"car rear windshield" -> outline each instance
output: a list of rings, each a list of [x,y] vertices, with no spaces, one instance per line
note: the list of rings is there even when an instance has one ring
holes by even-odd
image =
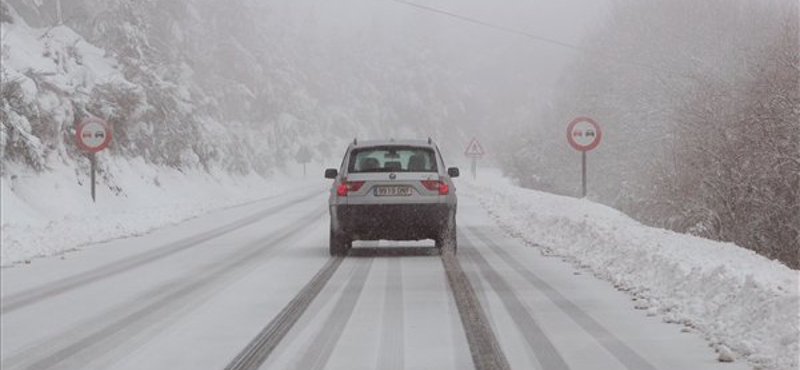
[[[401,146],[388,146],[386,147],[375,147],[355,149],[351,154],[348,169],[348,173],[392,172],[438,172],[434,151],[428,148]]]

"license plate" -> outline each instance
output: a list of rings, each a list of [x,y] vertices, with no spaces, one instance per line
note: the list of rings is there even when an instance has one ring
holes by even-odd
[[[382,187],[375,187],[375,196],[411,196],[411,188],[406,186],[384,186]]]

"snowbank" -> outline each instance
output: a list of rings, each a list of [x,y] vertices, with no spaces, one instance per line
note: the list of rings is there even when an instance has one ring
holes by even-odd
[[[718,351],[724,351],[726,346],[756,367],[763,369],[787,370],[798,368],[800,325],[800,291],[798,287],[799,272],[730,243],[723,243],[644,226],[616,210],[590,201],[558,196],[516,187],[498,176],[488,176],[493,182],[463,183],[468,194],[477,198],[503,229],[545,253],[562,256],[635,297],[636,308],[663,315],[665,322],[678,323],[701,332]]]
[[[88,173],[85,168],[56,167],[49,173],[37,174],[23,167],[8,166],[6,176],[2,178],[2,241],[0,263],[5,266],[39,257],[58,254],[107,240],[143,234],[154,229],[186,220],[222,208],[261,199],[303,186],[297,175],[281,175],[271,180],[254,175],[237,177],[224,173],[212,174],[202,171],[182,171],[149,165],[140,160],[126,160],[110,157],[101,162],[103,166],[114,167],[113,178],[99,178],[96,203],[91,202]]]

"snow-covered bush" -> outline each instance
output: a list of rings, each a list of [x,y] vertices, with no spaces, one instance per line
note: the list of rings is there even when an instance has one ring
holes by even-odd
[[[584,56],[568,68],[552,105],[538,119],[526,114],[519,119],[543,123],[511,133],[502,147],[502,165],[524,186],[572,196],[580,192],[580,157],[566,143],[564,136],[565,124],[576,115],[590,115],[599,121],[604,130],[603,144],[589,154],[589,190],[592,198],[615,207],[647,223],[720,240],[731,241],[800,269],[800,114],[799,21],[797,2],[734,0],[648,2],[617,0],[603,29],[585,43]]]
[[[0,23],[7,23],[11,24],[15,21],[11,15],[7,4],[3,2],[0,2]]]
[[[8,80],[4,77],[0,85],[0,121],[2,125],[0,129],[0,143],[4,160],[21,162],[39,171],[44,170],[46,163],[42,141],[34,135],[32,119],[35,123],[37,118],[35,104],[26,100],[24,93],[19,81],[15,79]]]

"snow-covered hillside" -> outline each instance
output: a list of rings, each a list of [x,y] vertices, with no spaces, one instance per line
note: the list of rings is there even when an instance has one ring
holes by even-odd
[[[2,130],[0,136],[2,147],[2,250],[0,263],[4,266],[36,257],[65,252],[88,244],[137,234],[207,212],[212,209],[273,195],[291,182],[269,180],[253,172],[246,174],[231,174],[218,167],[203,168],[194,166],[172,167],[148,163],[143,156],[124,156],[117,149],[98,154],[99,169],[98,202],[93,204],[89,195],[89,159],[76,151],[71,138],[76,117],[91,101],[97,87],[108,86],[137,89],[136,85],[126,79],[117,60],[104,50],[92,45],[69,27],[31,28],[11,10],[13,23],[2,23]]]
[[[10,6],[4,5],[10,20],[2,22],[2,93],[0,99],[3,124],[1,136],[3,148],[2,168],[4,177],[10,177],[8,165],[16,163],[43,173],[51,171],[61,163],[80,166],[84,156],[76,149],[72,139],[76,123],[86,116],[99,116],[110,123],[115,137],[107,152],[111,156],[131,159],[140,158],[151,165],[181,169],[222,170],[244,176],[253,171],[266,176],[290,158],[285,152],[297,149],[304,141],[298,141],[291,145],[263,145],[274,133],[267,127],[254,127],[240,117],[227,116],[221,97],[235,97],[235,91],[207,90],[196,81],[206,80],[181,59],[168,59],[151,45],[146,32],[156,26],[155,22],[144,23],[144,14],[121,3],[113,3],[94,23],[95,29],[75,28],[66,23],[34,28]],[[282,135],[295,137],[304,131],[289,112],[277,112],[274,124],[283,126]],[[28,19],[43,22],[28,11]],[[241,91],[234,83],[227,83],[232,90]],[[101,162],[100,166],[108,173],[114,173]]]
[[[553,93],[550,106],[536,120],[522,115],[518,129],[510,131],[497,149],[504,172],[528,188],[566,195],[580,193],[580,155],[563,140],[567,123],[577,115],[588,115],[600,124],[604,135],[602,143],[589,155],[590,198],[620,210],[646,224],[736,244],[800,270],[800,88],[800,2],[735,0],[704,2],[702,6],[695,0],[671,0],[667,1],[615,1],[608,21],[580,44],[587,51],[564,70],[563,79]],[[596,57],[610,52],[614,58]]]
[[[107,56],[104,51],[88,43],[68,27],[62,26],[45,29],[30,28],[21,18],[14,17],[13,23],[2,23],[2,54],[2,111],[3,124],[0,133],[0,142],[3,146],[3,164],[15,161],[37,170],[45,169],[53,158],[48,157],[66,158],[71,141],[61,140],[61,135],[69,135],[76,113],[72,102],[86,102],[93,87],[99,84],[115,83],[128,84],[119,70],[116,60]]]
[[[630,293],[637,309],[646,310],[648,315],[661,315],[665,321],[683,325],[690,331],[699,331],[721,353],[728,348],[760,369],[784,370],[797,368],[800,342],[800,303],[799,272],[730,243],[723,243],[645,226],[614,209],[589,201],[560,196],[516,187],[496,173],[482,175],[482,180],[476,183],[466,182],[468,194],[479,198],[482,205],[503,229],[546,255],[563,258]]]
[[[310,169],[337,165],[343,142],[381,132],[406,137],[434,135],[443,131],[447,117],[461,121],[464,110],[459,95],[440,85],[438,66],[422,60],[424,54],[413,52],[402,54],[413,61],[382,53],[399,45],[371,49],[355,39],[332,49],[325,41],[306,40],[291,21],[268,11],[272,8],[253,2],[220,3],[197,0],[160,4],[127,0],[103,2],[77,0],[64,3],[62,21],[50,17],[56,13],[56,2],[2,1],[2,62],[0,66],[0,181],[2,185],[2,265],[6,265],[108,239],[133,235],[219,207],[268,196],[298,180],[280,180],[286,177],[298,179],[295,155],[303,147],[312,154],[308,178],[320,175]],[[108,149],[98,154],[98,204],[92,204],[89,195],[89,160],[73,143],[75,126],[84,116],[98,116],[110,123],[115,137]],[[420,69],[403,69],[408,64],[420,65]]]
[[[107,2],[71,0],[62,21],[51,19],[56,3],[21,0],[4,3],[2,93],[4,163],[17,162],[44,172],[54,161],[72,162],[79,156],[69,138],[77,121],[90,114],[109,121],[116,136],[109,150],[114,156],[141,157],[148,163],[175,168],[218,168],[243,175],[253,171],[263,175],[294,161],[294,154],[305,145],[316,160],[327,159],[340,144],[356,136],[443,137],[439,142],[463,140],[461,132],[451,124],[470,121],[464,100],[470,98],[464,83],[451,81],[448,65],[426,51],[430,46],[418,42],[390,45],[334,33],[280,14],[286,5],[246,1],[225,3],[196,0],[162,3],[122,0]]]

